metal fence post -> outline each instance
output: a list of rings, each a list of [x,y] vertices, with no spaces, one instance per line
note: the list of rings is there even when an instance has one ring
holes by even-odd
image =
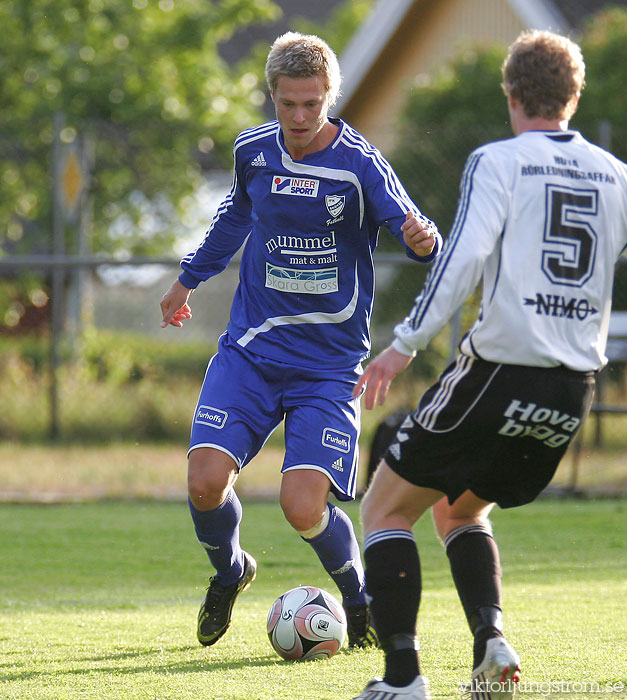
[[[52,268],[51,313],[50,370],[50,385],[49,389],[50,413],[49,434],[52,441],[57,441],[60,435],[58,376],[60,361],[60,345],[63,322],[63,293],[65,272],[62,266]],[[64,115],[56,112],[54,119],[54,129],[55,133],[53,153],[53,238],[52,243],[53,255],[62,257],[65,251],[64,236],[64,225],[62,209],[60,179],[61,181],[61,143],[60,136],[64,123]]]

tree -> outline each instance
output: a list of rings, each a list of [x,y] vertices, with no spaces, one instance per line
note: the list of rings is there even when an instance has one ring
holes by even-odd
[[[180,216],[179,206],[198,184],[202,166],[231,163],[230,149],[234,135],[257,118],[261,95],[257,75],[224,65],[216,46],[241,25],[275,19],[279,8],[268,0],[15,0],[0,4],[0,25],[4,29],[0,61],[0,222],[0,249],[12,252],[49,252],[51,236],[51,155],[54,138],[54,114],[63,114],[66,122],[59,137],[67,144],[89,136],[94,148],[94,165],[90,187],[94,208],[92,250],[110,254],[158,254],[169,250],[173,235],[172,222]]]
[[[627,9],[615,7],[595,15],[588,24],[582,38],[581,44],[586,64],[586,84],[575,119],[577,123],[590,124],[600,120],[607,120],[614,126],[623,126],[622,131],[613,140],[612,149],[623,161],[627,156],[627,141],[624,127],[627,104],[624,87],[624,67],[627,63]]]
[[[372,8],[373,0],[344,0],[334,8],[329,17],[324,23],[314,22],[305,18],[295,18],[294,23],[296,30],[306,34],[316,34],[326,41],[339,56],[344,50],[361,24],[367,17]]]

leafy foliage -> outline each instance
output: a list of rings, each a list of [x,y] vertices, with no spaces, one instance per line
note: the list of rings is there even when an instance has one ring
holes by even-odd
[[[70,374],[80,375],[89,380],[100,381],[116,386],[131,384],[145,378],[163,381],[168,377],[187,378],[198,382],[202,376],[209,358],[217,348],[208,346],[206,342],[186,343],[168,342],[139,333],[97,330],[92,328],[84,332],[78,340],[79,353],[75,352],[77,348],[66,345],[62,348],[62,360],[72,363]],[[0,380],[4,377],[13,358],[20,358],[25,365],[27,373],[44,373],[48,361],[49,345],[34,336],[21,336],[16,338],[0,337]]]
[[[208,359],[216,351],[205,343],[168,343],[138,334],[89,330],[80,338],[78,358],[75,348],[65,344],[62,349],[63,366],[58,374],[62,438],[66,442],[103,442],[122,439],[143,439],[153,441],[173,440],[185,442],[188,436],[190,417]],[[36,337],[26,335],[14,338],[0,338],[0,438],[30,443],[46,440],[49,430],[49,414],[45,409],[48,378],[45,371],[49,361],[49,345]]]
[[[588,25],[582,39],[581,44],[586,66],[586,84],[573,125],[578,123],[589,124],[602,119],[608,120],[614,127],[623,126],[621,137],[613,141],[612,150],[622,159],[627,158],[627,136],[624,124],[627,101],[624,88],[624,67],[627,63],[627,8],[612,7],[606,11],[594,16]]]
[[[326,41],[338,55],[344,50],[358,28],[368,15],[373,5],[373,0],[345,0],[337,4],[325,23],[313,22],[304,18],[296,18],[294,24],[297,31],[308,34],[316,34]]]
[[[60,141],[70,144],[88,136],[95,147],[93,180],[89,185],[94,198],[93,249],[106,253],[149,254],[163,251],[172,238],[171,220],[179,215],[176,207],[198,182],[201,163],[230,161],[231,138],[256,116],[259,99],[258,76],[226,66],[218,54],[217,45],[242,25],[274,19],[279,9],[269,0],[131,0],[18,0],[0,4],[0,25],[4,28],[0,61],[0,90],[4,98],[0,117],[0,219],[10,223],[0,234],[0,244],[16,252],[45,251],[51,217],[50,175],[55,113],[66,117]],[[110,235],[112,223],[124,216],[136,226],[122,227],[120,236]]]

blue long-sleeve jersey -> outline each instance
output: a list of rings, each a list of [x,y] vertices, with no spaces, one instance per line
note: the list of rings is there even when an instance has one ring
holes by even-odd
[[[374,294],[373,254],[381,225],[385,225],[402,244],[401,226],[408,211],[421,214],[380,152],[342,120],[332,119],[339,129],[334,141],[326,148],[294,162],[284,145],[277,120],[242,132],[234,143],[235,166],[232,190],[220,206],[200,247],[182,259],[180,282],[189,289],[223,270],[244,242],[239,279],[227,330],[233,340],[253,353],[287,363],[310,367],[342,368],[356,365],[370,354],[369,328]],[[430,256],[420,258],[405,246],[409,258],[429,263],[441,249],[442,241],[435,225],[429,221],[437,241]]]

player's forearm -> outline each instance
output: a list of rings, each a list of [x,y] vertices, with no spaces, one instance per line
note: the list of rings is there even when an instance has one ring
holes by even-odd
[[[438,260],[423,290],[416,298],[414,305],[406,318],[395,327],[395,350],[409,356],[415,351],[424,349],[435,335],[446,325],[475,288],[482,274],[484,259],[477,249],[467,255],[455,255],[449,247]]]
[[[197,251],[190,259],[184,258],[181,262],[182,271],[178,278],[182,285],[189,289],[195,289],[202,282],[220,273],[229,263],[234,253],[218,258],[213,258],[203,252]]]
[[[202,244],[194,251],[184,257],[181,261],[182,272],[179,278],[182,284],[189,288],[195,288],[199,283],[208,279],[224,270],[246,239],[250,231],[250,220],[234,220],[230,222],[216,222],[207,234]]]

